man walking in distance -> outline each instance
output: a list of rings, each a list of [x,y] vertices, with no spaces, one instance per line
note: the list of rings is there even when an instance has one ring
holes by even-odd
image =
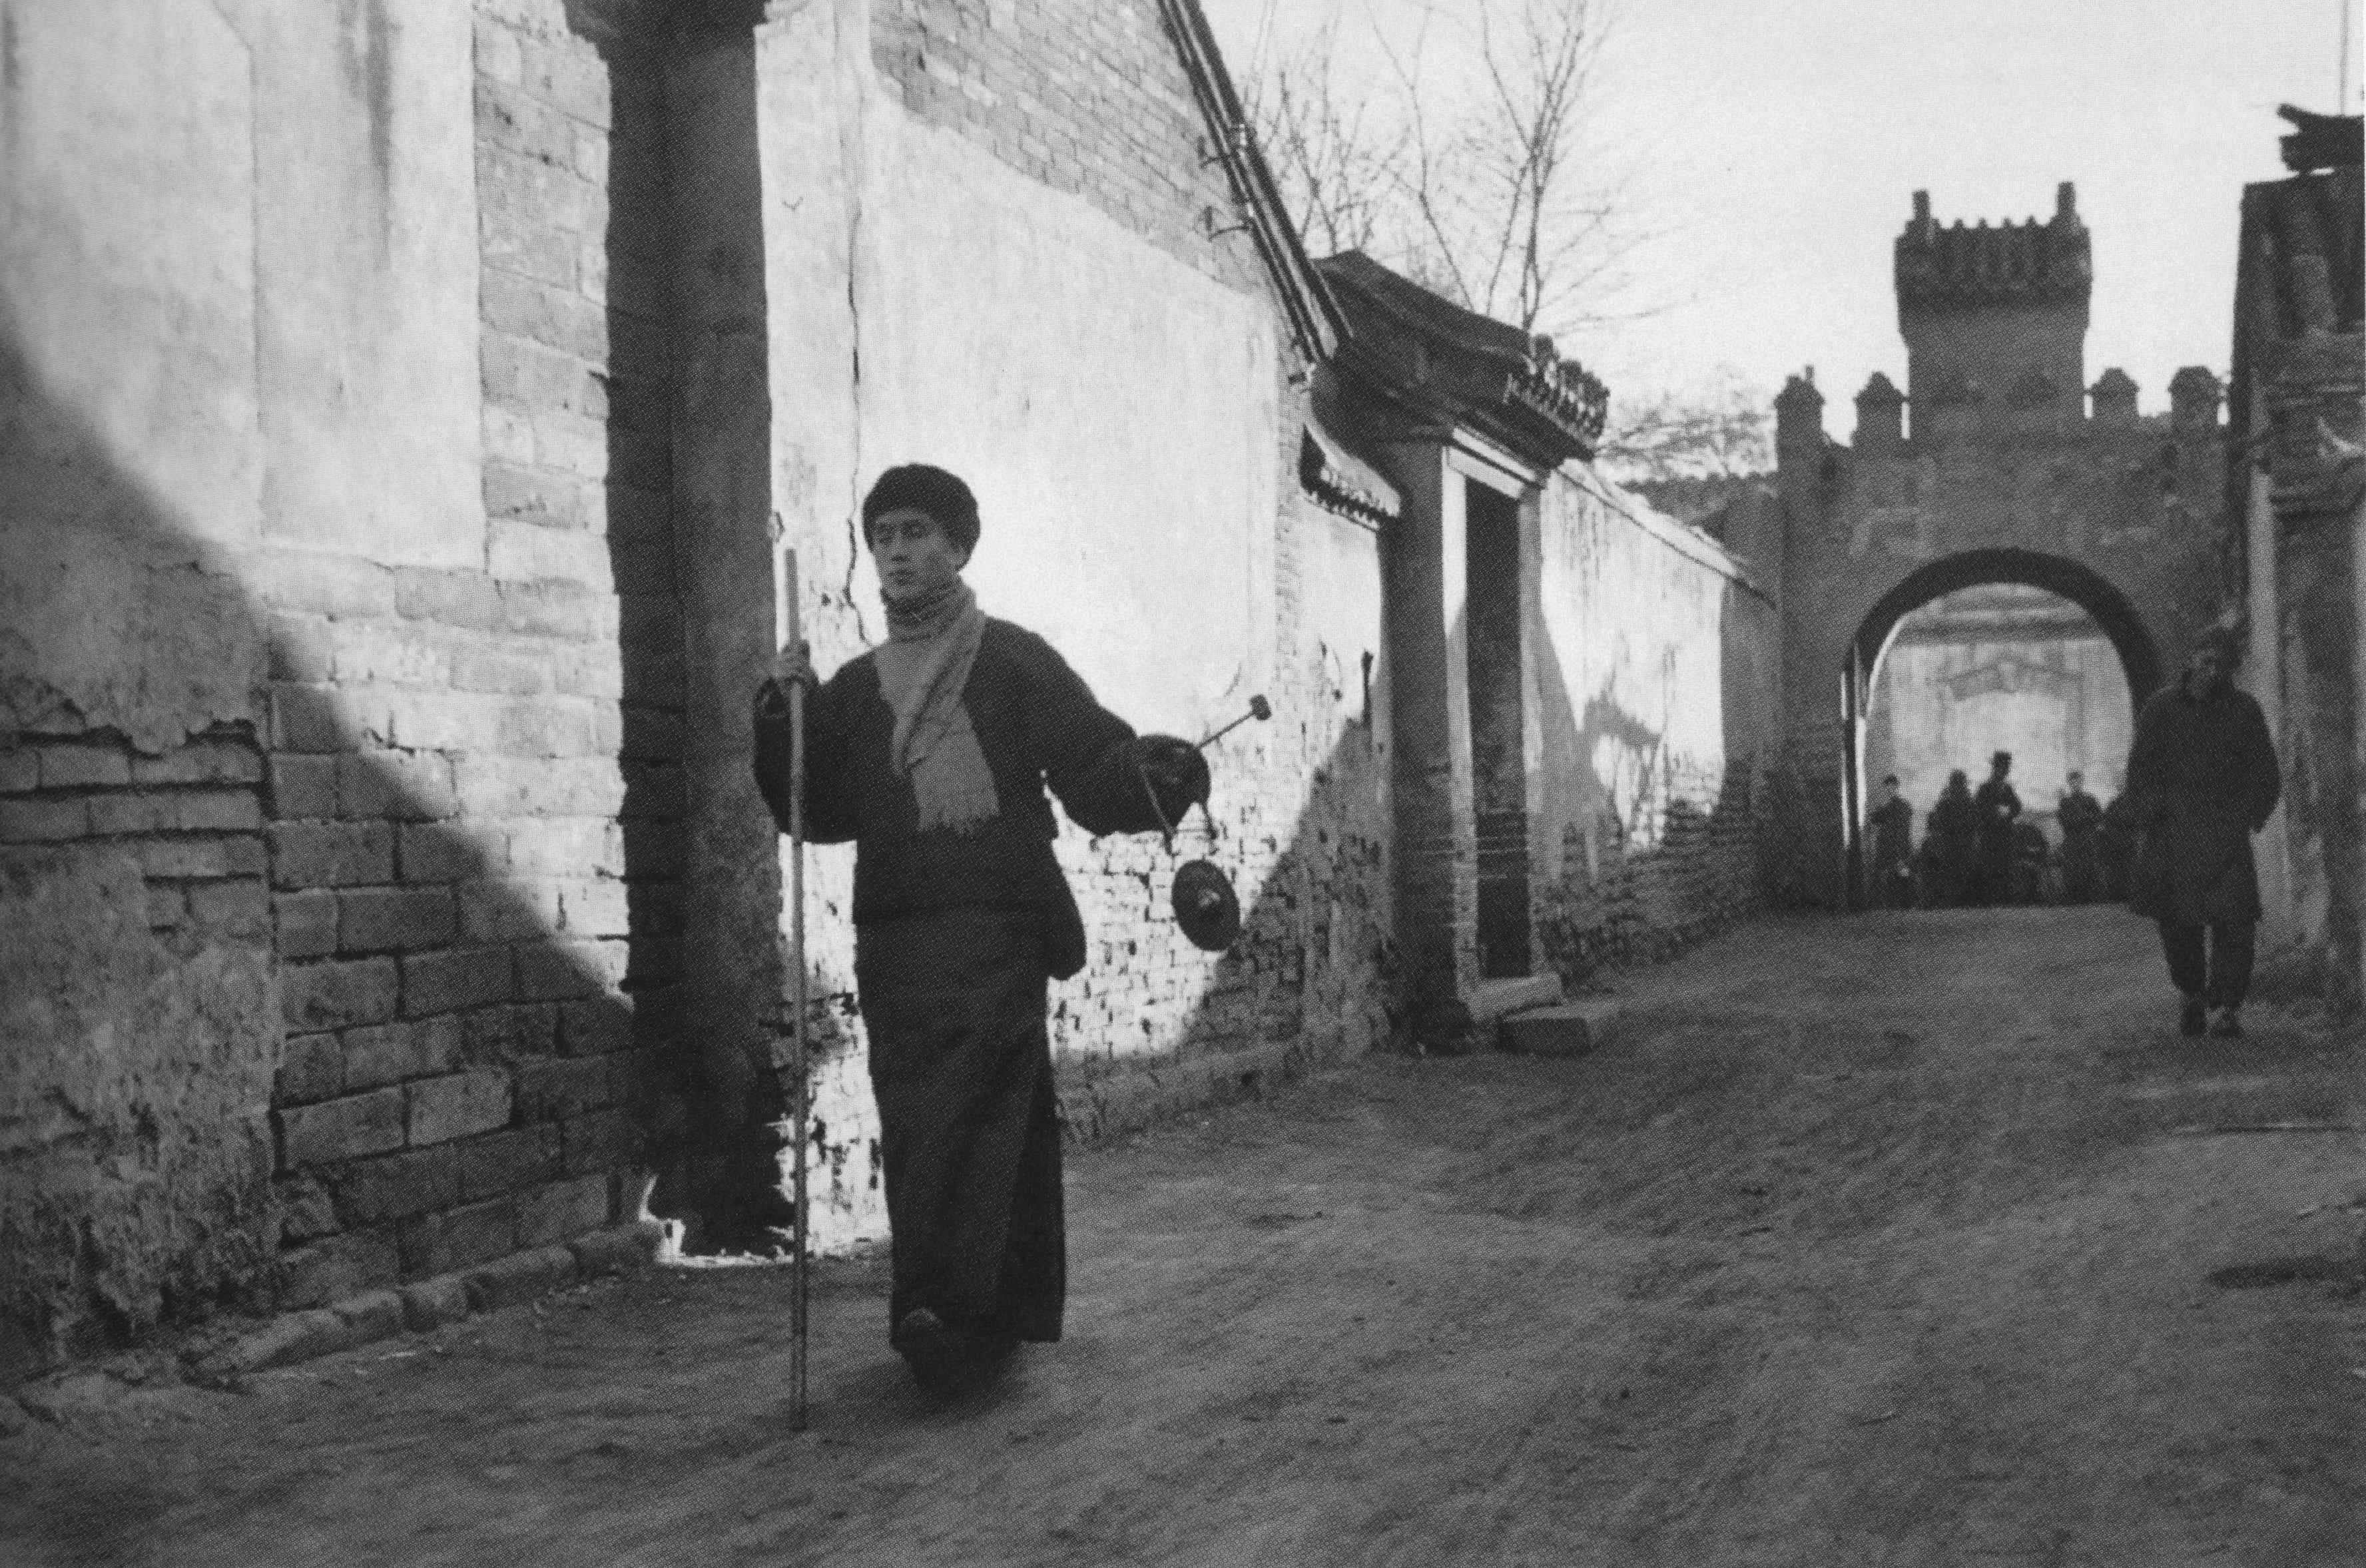
[[[1991,775],[1975,792],[1975,804],[1978,816],[1978,903],[1998,905],[2013,901],[2015,849],[2013,827],[2022,810],[2022,802],[2007,780],[2011,761],[2011,753],[2000,750],[1993,753]]]
[[[2158,921],[2171,979],[2182,995],[2181,1032],[2240,1035],[2239,1010],[2248,987],[2260,905],[2249,835],[2262,829],[2281,796],[2280,770],[2264,716],[2256,700],[2231,684],[2241,648],[2232,630],[2216,626],[2199,638],[2178,682],[2147,700],[2138,716],[2125,780],[2138,837],[2132,875],[2131,908]]]
[[[2067,787],[2060,798],[2056,818],[2064,835],[2061,853],[2065,903],[2088,904],[2096,897],[2103,808],[2094,796],[2084,791],[2082,774],[2075,770],[2067,774]]]
[[[1882,798],[1870,815],[1873,832],[1873,876],[1876,907],[1906,909],[1913,905],[1912,807],[1900,796],[1898,776],[1890,773],[1882,780]]]
[[[891,1342],[924,1385],[941,1390],[983,1379],[1022,1340],[1056,1341],[1062,1334],[1065,1268],[1060,1135],[1046,1027],[1046,979],[1080,971],[1087,949],[1079,912],[1052,851],[1057,830],[1045,784],[1077,824],[1093,835],[1156,830],[1206,794],[1205,761],[1188,741],[1136,732],[1098,705],[1086,685],[1041,637],[984,615],[961,575],[980,536],[978,511],[967,485],[941,468],[912,464],[885,471],[865,498],[862,518],[884,598],[889,640],[843,665],[807,702],[805,823],[809,840],[855,842],[856,980],[879,1113],[892,1245]],[[776,818],[788,822],[791,748],[786,684],[815,682],[807,650],[794,647],[777,657],[757,697],[755,773]]]

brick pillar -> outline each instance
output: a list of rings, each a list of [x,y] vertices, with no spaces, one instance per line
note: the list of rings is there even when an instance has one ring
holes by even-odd
[[[1442,447],[1423,442],[1391,448],[1392,470],[1404,490],[1403,515],[1389,558],[1386,588],[1392,726],[1397,940],[1405,958],[1415,1012],[1457,996],[1475,978],[1476,857],[1465,623],[1464,480],[1448,467]]]
[[[684,878],[682,1032],[676,1069],[688,1112],[687,1145],[668,1200],[698,1214],[717,1240],[751,1240],[754,1228],[783,1218],[775,1167],[781,1092],[772,1064],[783,988],[778,936],[782,895],[776,829],[751,776],[751,698],[774,641],[765,276],[752,11],[734,24],[723,6],[707,7],[707,27],[674,39],[665,78],[679,397],[673,437],[673,501],[684,657],[683,750],[689,828]]]

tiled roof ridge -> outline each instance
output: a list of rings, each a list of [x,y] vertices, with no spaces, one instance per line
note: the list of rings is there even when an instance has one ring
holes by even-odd
[[[1603,383],[1576,360],[1560,355],[1551,340],[1464,308],[1360,252],[1351,251],[1318,260],[1313,265],[1343,306],[1373,360],[1400,391],[1441,400],[1456,418],[1474,420],[1495,434],[1555,463],[1569,456],[1591,457],[1606,423],[1608,394]]]

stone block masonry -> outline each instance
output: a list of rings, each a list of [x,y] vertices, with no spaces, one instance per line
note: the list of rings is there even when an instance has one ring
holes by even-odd
[[[602,1225],[637,1200],[639,1142],[627,1107],[657,1042],[633,1026],[634,1000],[670,981],[669,867],[643,878],[620,815],[653,829],[680,821],[679,747],[679,691],[629,673],[647,652],[678,670],[673,626],[663,322],[622,245],[609,193],[647,174],[657,149],[646,135],[621,148],[619,129],[651,123],[657,76],[626,50],[605,61],[558,5],[486,0],[474,23],[476,169],[479,213],[484,543],[480,564],[440,569],[341,562],[335,584],[276,607],[285,682],[275,686],[267,837],[288,1035],[276,1089],[285,1305],[315,1304],[327,1290],[385,1285],[484,1262]]]
[[[643,1097],[661,1040],[640,1018],[678,970],[682,658],[671,555],[669,350],[650,201],[614,222],[613,190],[662,193],[658,73],[558,0],[486,0],[474,16],[406,25],[382,96],[291,86],[316,63],[311,45],[215,51],[221,17],[153,33],[132,54],[188,79],[187,125],[127,120],[126,168],[183,145],[242,149],[206,164],[214,184],[140,202],[173,244],[214,205],[234,205],[245,250],[194,267],[74,269],[93,291],[55,320],[131,322],[40,360],[9,413],[49,465],[33,492],[0,456],[14,533],[8,623],[34,635],[32,663],[0,654],[0,1018],[11,1041],[0,1100],[73,1107],[0,1151],[0,1380],[216,1304],[308,1306],[562,1241],[638,1204]],[[351,451],[334,420],[366,389],[402,388],[426,420],[460,412],[473,440],[440,429],[430,445],[479,481],[465,505],[432,473],[393,476],[344,511],[323,497],[400,432],[370,429]],[[280,317],[210,337],[216,273],[254,310],[256,267],[308,278],[313,300],[364,300],[394,332],[375,347]],[[255,147],[383,206],[365,220],[291,222],[242,157]],[[457,220],[475,265],[417,267],[340,234],[408,243],[411,186]],[[103,405],[115,383],[188,392],[153,428],[124,423]],[[456,343],[476,365],[458,400],[434,390]],[[285,102],[301,101],[302,161],[287,152]],[[28,50],[115,48],[44,29]],[[296,28],[311,7],[270,0],[259,9]],[[42,374],[86,363],[96,392]],[[387,135],[400,138],[402,180],[386,181]],[[187,452],[213,453],[220,470],[175,471]]]

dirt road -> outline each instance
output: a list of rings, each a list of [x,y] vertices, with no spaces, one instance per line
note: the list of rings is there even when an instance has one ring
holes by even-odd
[[[784,1269],[665,1269],[261,1378],[243,1394],[84,1378],[0,1439],[0,1559],[12,1563],[889,1564],[2259,1564],[2366,1562],[2366,1310],[2357,1279],[2366,1138],[2330,1130],[2211,1131],[2366,1122],[2360,1039],[2262,1010],[2246,1042],[2175,1038],[2147,929],[2115,910],[2025,910],[1765,923],[1622,985],[1634,1026],[1590,1059],[1380,1059],[1073,1162],[1071,1333],[989,1397],[932,1408],[887,1357],[878,1264],[836,1264],[817,1307],[812,1431],[785,1429]]]

